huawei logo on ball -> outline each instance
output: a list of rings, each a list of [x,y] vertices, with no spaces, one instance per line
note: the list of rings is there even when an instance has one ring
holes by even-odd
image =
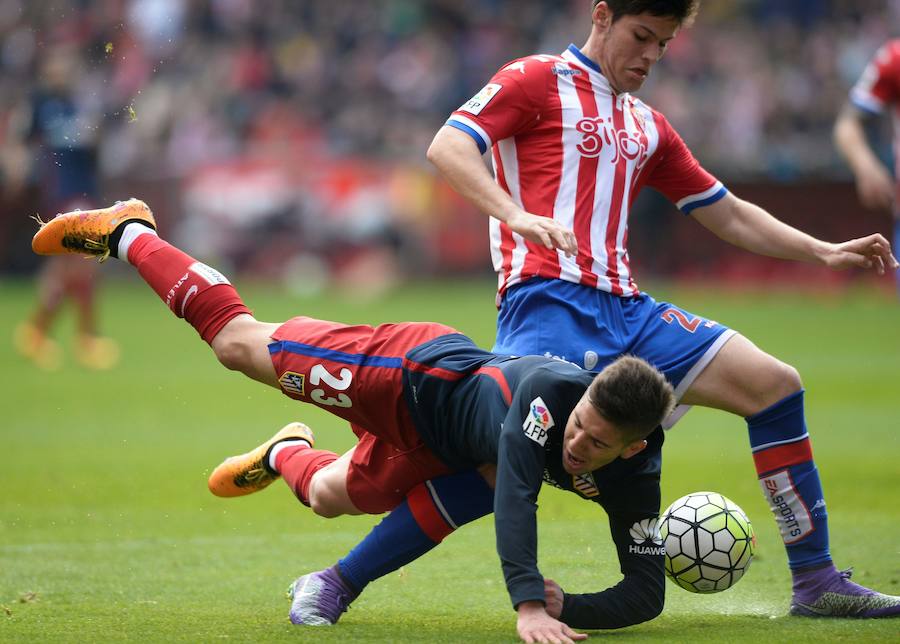
[[[653,518],[651,519],[646,519],[636,522],[629,530],[631,536],[636,544],[643,544],[650,541],[654,544],[659,545],[663,543],[659,528],[659,518]]]

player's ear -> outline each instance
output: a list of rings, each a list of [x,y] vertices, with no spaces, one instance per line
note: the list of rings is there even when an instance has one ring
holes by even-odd
[[[592,20],[595,25],[605,29],[612,23],[612,12],[607,3],[604,1],[602,2],[598,2],[594,7],[592,13]]]
[[[637,454],[646,448],[648,443],[645,439],[641,439],[628,444],[623,451],[620,456],[623,459],[627,459]]]

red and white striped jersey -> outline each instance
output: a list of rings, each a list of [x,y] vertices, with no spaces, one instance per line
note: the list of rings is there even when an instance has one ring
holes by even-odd
[[[630,269],[627,249],[628,215],[631,204],[643,185],[654,187],[686,213],[719,200],[727,193],[723,185],[701,167],[665,117],[630,95],[614,93],[597,65],[572,44],[561,56],[537,55],[515,60],[501,69],[479,93],[451,115],[447,124],[470,134],[483,152],[491,148],[496,180],[526,212],[553,218],[575,233],[579,249],[575,258],[567,258],[563,252],[529,242],[495,218],[490,219],[491,253],[499,277],[499,296],[508,288],[532,277],[556,278],[627,296],[639,294]]]
[[[894,164],[897,178],[897,203],[900,203],[900,130],[900,39],[893,39],[884,44],[873,57],[850,93],[850,101],[860,109],[871,114],[882,114],[887,107],[892,107]]]

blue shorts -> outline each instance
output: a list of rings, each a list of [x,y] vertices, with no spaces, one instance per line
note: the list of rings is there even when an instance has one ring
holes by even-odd
[[[535,278],[510,288],[505,294],[500,307],[495,353],[518,355],[542,355],[564,359],[590,370],[600,370],[621,355],[630,354],[643,358],[660,370],[672,384],[678,400],[725,343],[735,332],[714,321],[698,317],[671,304],[657,301],[645,293],[635,297],[622,297],[592,288],[564,281]]]

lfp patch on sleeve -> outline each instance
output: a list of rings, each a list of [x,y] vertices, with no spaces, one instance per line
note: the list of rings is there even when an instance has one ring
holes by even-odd
[[[475,95],[466,103],[460,107],[460,111],[464,111],[477,116],[482,110],[502,88],[502,85],[493,83],[487,85]]]
[[[544,446],[547,439],[549,430],[555,425],[554,421],[546,405],[540,396],[531,401],[529,413],[526,417],[523,423],[523,429],[526,436],[540,445]]]

